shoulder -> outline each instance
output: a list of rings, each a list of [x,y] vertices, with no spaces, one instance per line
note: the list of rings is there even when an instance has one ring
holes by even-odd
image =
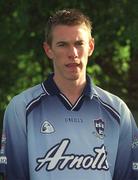
[[[105,90],[97,86],[95,86],[94,89],[94,96],[97,96],[98,98],[106,103],[110,104],[117,108],[118,110],[117,106],[118,108],[118,105],[124,103],[124,102],[121,98],[114,94],[112,94],[112,93]]]
[[[118,96],[111,93],[97,86],[95,86],[94,89],[94,94],[93,96],[107,109],[111,112],[115,114],[118,119],[118,121],[122,121],[122,123],[124,119],[130,119],[131,115],[132,116],[130,111],[128,107],[124,101],[119,97]]]
[[[36,85],[32,87],[25,90],[19,94],[13,97],[9,104],[8,103],[7,109],[14,109],[12,108],[20,110],[20,108],[23,112],[23,108],[25,110],[30,102],[31,102],[36,99],[41,97],[42,96],[46,95],[46,94],[41,85],[42,84],[37,84],[39,85]]]

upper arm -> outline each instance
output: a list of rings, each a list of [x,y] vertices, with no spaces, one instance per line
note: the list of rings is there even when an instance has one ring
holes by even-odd
[[[124,103],[121,112],[120,131],[120,135],[118,145],[118,150],[115,167],[113,180],[135,180],[135,176],[137,180],[138,178],[138,174],[135,173],[137,173],[133,168],[134,161],[138,163],[138,144],[137,145],[137,147],[133,148],[133,145],[136,138],[137,136],[137,142],[138,142],[138,130],[134,119],[130,111]]]
[[[0,157],[1,155],[0,169],[3,174],[8,178],[5,179],[10,180],[23,179],[27,179],[28,173],[28,164],[27,145],[27,139],[26,128],[25,111],[24,107],[14,100],[12,100],[8,106],[5,112],[3,124],[3,132],[1,142],[1,150]]]

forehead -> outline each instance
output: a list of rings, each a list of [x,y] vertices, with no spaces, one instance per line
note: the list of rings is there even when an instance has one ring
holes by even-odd
[[[81,25],[70,26],[66,25],[58,25],[54,27],[52,33],[52,37],[53,41],[65,40],[66,41],[73,40],[86,39],[88,38],[90,33],[88,28],[85,24],[81,24]]]

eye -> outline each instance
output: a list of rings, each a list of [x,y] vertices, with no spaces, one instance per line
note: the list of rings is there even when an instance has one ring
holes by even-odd
[[[67,43],[63,42],[60,42],[58,43],[57,44],[58,47],[63,47],[67,46]]]
[[[62,43],[63,44],[58,44],[59,47],[64,47],[66,45]]]
[[[82,41],[78,41],[74,44],[77,46],[83,46],[84,44],[84,42]]]

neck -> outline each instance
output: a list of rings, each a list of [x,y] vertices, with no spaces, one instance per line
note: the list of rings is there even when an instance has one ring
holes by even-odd
[[[61,92],[63,94],[67,97],[72,104],[74,104],[81,95],[83,91],[86,84],[86,76],[82,81],[82,78],[80,82],[80,80],[60,80],[55,77],[54,76],[54,80],[56,84]]]

